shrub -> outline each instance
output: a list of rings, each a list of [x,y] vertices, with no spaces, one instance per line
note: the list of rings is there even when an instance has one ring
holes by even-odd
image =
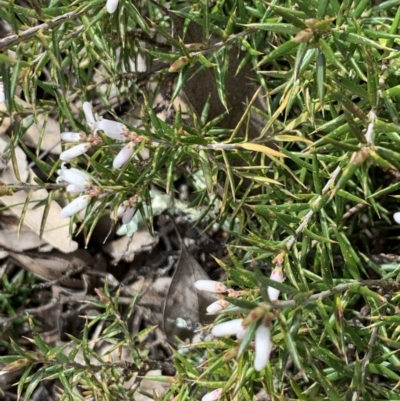
[[[0,59],[6,106],[3,117],[30,117],[13,125],[9,157],[15,161],[15,149],[20,145],[50,183],[37,184],[49,190],[49,200],[65,197],[55,179],[68,184],[71,203],[63,209],[63,217],[71,216],[70,233],[74,233],[74,220],[88,242],[100,218],[112,211],[114,224],[124,215],[119,234],[132,236],[140,223],[152,228],[153,216],[165,211],[188,210],[192,220],[206,229],[216,224],[231,232],[228,248],[230,262],[219,260],[225,285],[238,296],[220,295],[232,305],[220,314],[217,322],[244,317],[248,328],[242,340],[206,338],[192,345],[186,354],[173,353],[177,374],[163,400],[199,399],[207,391],[204,401],[219,398],[230,400],[277,399],[322,400],[399,400],[398,282],[397,231],[392,216],[398,209],[400,142],[397,104],[400,94],[398,82],[400,9],[394,1],[281,1],[237,0],[192,2],[118,1],[89,0],[72,2],[52,0],[46,5],[34,0],[30,9],[2,0],[0,10],[12,33],[0,40]],[[8,371],[24,368],[17,390],[28,400],[41,379],[58,379],[63,390],[60,399],[134,399],[133,391],[122,384],[135,373],[143,373],[146,352],[140,340],[152,327],[132,338],[118,309],[118,296],[111,295],[106,287],[98,300],[89,301],[104,312],[88,317],[81,338],[72,338],[73,346],[49,347],[31,327],[37,351],[28,351],[13,341],[14,355],[0,357]],[[56,118],[64,132],[62,139],[75,144],[60,159],[71,162],[72,170],[55,157],[40,161],[41,139],[35,152],[24,145],[24,134],[39,116]],[[132,365],[108,361],[89,347],[88,330],[100,321],[106,322],[99,338],[112,344],[112,349],[127,347],[133,360]],[[267,368],[254,368],[254,337],[264,325],[273,345]],[[194,195],[190,204],[173,208],[176,181],[187,181]],[[269,279],[262,271],[265,264],[283,270],[286,280],[282,283]],[[280,289],[282,301],[269,302],[267,287]],[[78,351],[84,355],[82,365],[74,361]],[[160,206],[158,200],[167,194],[170,201]],[[20,190],[21,184],[7,186],[7,191]],[[84,210],[81,218],[74,214]]]

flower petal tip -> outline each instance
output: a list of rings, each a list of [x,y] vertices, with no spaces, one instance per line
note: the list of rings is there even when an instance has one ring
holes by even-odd
[[[244,328],[242,325],[243,319],[239,318],[240,319],[234,319],[226,322],[220,323],[214,326],[211,331],[212,335],[216,337],[220,337],[236,335],[241,332]]]
[[[195,286],[197,290],[202,291],[206,291],[214,293],[223,293],[227,291],[227,289],[225,285],[217,281],[209,280],[199,280],[195,282]]]
[[[206,394],[202,397],[201,401],[215,401],[221,398],[222,396],[222,388],[218,388],[220,389],[216,389]]]
[[[117,9],[118,8],[119,0],[107,0],[106,7],[107,11],[109,14],[113,14]]]

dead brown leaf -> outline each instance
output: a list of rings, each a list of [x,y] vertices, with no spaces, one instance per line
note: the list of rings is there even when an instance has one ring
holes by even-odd
[[[181,254],[168,291],[164,306],[163,315],[163,328],[168,340],[172,344],[176,344],[175,336],[184,340],[193,336],[193,333],[199,323],[203,324],[208,323],[206,313],[207,306],[215,300],[213,294],[202,292],[197,290],[193,284],[198,280],[209,279],[208,275],[195,259],[188,250],[181,239]],[[187,322],[187,327],[181,326]]]

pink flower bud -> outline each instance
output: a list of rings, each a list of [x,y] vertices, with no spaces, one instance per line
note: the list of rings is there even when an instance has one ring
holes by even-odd
[[[199,280],[195,282],[195,286],[197,290],[204,291],[206,291],[214,293],[223,293],[227,291],[227,289],[225,285],[219,282],[211,280]]]
[[[87,152],[90,149],[91,145],[90,143],[84,143],[77,145],[67,150],[66,150],[60,154],[60,159],[64,161],[68,161]]]
[[[260,320],[265,314],[265,310],[263,306],[259,306],[250,311],[250,312],[246,317],[244,320],[243,324],[247,327],[248,326],[254,322]]]
[[[254,368],[257,372],[263,370],[266,366],[269,360],[272,347],[271,335],[269,326],[266,326],[263,322],[257,329],[255,335],[255,353]]]
[[[122,167],[129,159],[132,155],[134,151],[135,145],[133,142],[130,142],[126,145],[125,145],[114,159],[113,162],[113,167],[117,169]]]
[[[85,138],[85,136],[84,135],[80,133],[70,132],[65,132],[60,134],[61,139],[66,142],[80,142],[84,140]]]
[[[106,7],[107,11],[109,14],[113,14],[116,10],[118,6],[119,0],[107,0]]]
[[[208,44],[200,43],[192,43],[188,44],[185,44],[185,47],[190,50],[194,51],[198,51],[207,49],[209,47]]]
[[[237,335],[237,333],[241,333],[242,332],[244,328],[242,324],[243,320],[243,319],[238,318],[240,319],[236,319],[221,323],[220,323],[216,325],[212,328],[211,332],[214,336],[219,337]]]
[[[92,198],[88,195],[84,195],[75,199],[70,203],[62,209],[60,214],[61,218],[64,218],[72,216],[77,213],[86,208]]]
[[[172,72],[177,72],[181,71],[182,68],[189,63],[190,59],[186,56],[183,56],[179,58],[174,62],[172,63],[168,71],[169,72],[174,73]]]
[[[271,273],[270,279],[280,283],[283,281],[283,275],[282,268],[280,267],[276,267]],[[279,296],[280,292],[278,289],[269,286],[267,290],[269,299],[272,302],[277,300]]]
[[[209,393],[203,396],[201,401],[215,401],[221,398],[222,396],[222,388],[218,388],[220,389],[216,389]]]
[[[121,123],[114,121],[106,119],[101,119],[101,120],[94,122],[93,126],[94,132],[101,130],[109,137],[116,140],[126,141],[128,139],[122,134],[128,131],[125,125]]]

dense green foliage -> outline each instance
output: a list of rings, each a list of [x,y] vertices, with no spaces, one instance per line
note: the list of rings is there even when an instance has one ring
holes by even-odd
[[[268,367],[259,373],[253,370],[252,334],[244,337],[238,359],[228,359],[238,343],[230,338],[198,342],[187,355],[174,358],[178,374],[164,400],[198,400],[201,389],[223,388],[225,400],[253,400],[263,387],[271,400],[400,400],[400,393],[396,387],[400,379],[397,279],[400,268],[396,257],[398,233],[392,215],[398,208],[400,153],[399,99],[400,14],[399,1],[342,0],[308,0],[286,1],[234,0],[171,2],[160,8],[154,1],[121,1],[115,14],[107,14],[104,0],[50,1],[49,7],[32,0],[32,9],[22,8],[12,1],[0,1],[1,15],[18,35],[0,39],[0,49],[13,51],[0,55],[1,74],[6,94],[7,114],[16,116],[30,113],[15,99],[17,93],[33,106],[31,124],[37,115],[55,116],[65,131],[88,131],[80,106],[85,101],[93,102],[97,113],[122,122],[143,138],[135,149],[136,160],[120,169],[112,169],[112,161],[122,145],[102,135],[103,142],[89,155],[82,155],[70,162],[89,171],[98,189],[78,227],[89,239],[100,217],[135,195],[139,195],[138,213],[146,215],[146,224],[151,230],[150,189],[155,185],[173,198],[175,182],[184,177],[196,195],[189,206],[201,210],[205,225],[219,224],[230,230],[229,252],[231,263],[221,262],[228,286],[245,290],[243,297],[232,302],[248,309],[266,301],[264,288],[272,284],[254,267],[258,264],[282,265],[286,280],[279,286],[282,298],[291,302],[276,302],[272,338],[275,345]],[[102,319],[108,322],[100,336],[116,346],[128,345],[140,371],[142,350],[140,339],[131,339],[118,312],[118,300],[105,296],[95,304],[106,311],[93,318],[68,355],[62,346],[52,350],[34,334],[38,354],[28,353],[14,343],[18,356],[0,357],[0,361],[27,366],[17,390],[28,399],[40,379],[58,377],[64,390],[62,399],[84,399],[73,390],[80,384],[96,399],[135,399],[122,385],[125,378],[122,365],[105,362],[101,371],[72,362],[79,349],[83,351],[86,363],[96,352],[89,347],[88,328]],[[218,96],[204,105],[201,112],[189,103],[171,113],[168,102],[179,98],[187,83],[204,70],[210,71]],[[259,92],[239,100],[244,106],[233,127],[223,121],[227,114],[214,116],[213,103],[231,107],[229,80],[238,71],[248,71]],[[190,21],[198,27],[195,45],[172,34],[171,14]],[[24,149],[53,184],[61,161],[40,162],[40,142],[36,154]],[[28,125],[18,124],[13,131],[11,151],[21,142]],[[48,195],[57,200],[65,194],[55,185]],[[160,92],[167,101],[166,118],[161,116]],[[5,298],[1,303],[3,314],[12,311]],[[207,90],[209,83],[198,82],[198,91]],[[193,97],[192,89],[186,89],[187,99]],[[28,31],[39,24],[44,25],[35,32]],[[148,158],[141,156],[144,149],[148,150]]]

